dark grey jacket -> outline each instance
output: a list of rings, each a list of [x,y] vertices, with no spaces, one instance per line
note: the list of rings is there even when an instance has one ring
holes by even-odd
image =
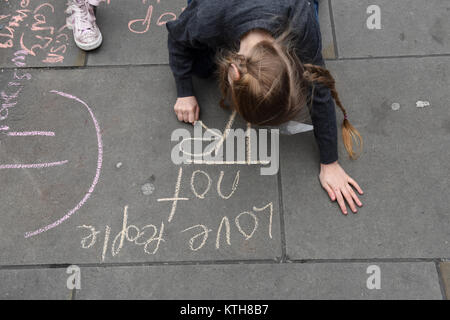
[[[316,19],[312,1],[302,0],[193,0],[177,20],[166,23],[169,33],[168,38],[169,60],[171,68],[175,78],[178,97],[194,96],[192,81],[193,66],[197,57],[204,53],[213,51],[223,47],[238,46],[241,36],[252,29],[259,28],[267,30],[276,36],[290,23],[293,29],[295,36],[297,54],[303,63],[312,63],[318,65],[325,65],[321,53],[322,46],[319,25]],[[321,85],[316,85],[314,92],[311,119],[314,126],[314,132],[319,149],[321,163],[328,164],[337,160],[337,131],[335,106],[329,89]]]

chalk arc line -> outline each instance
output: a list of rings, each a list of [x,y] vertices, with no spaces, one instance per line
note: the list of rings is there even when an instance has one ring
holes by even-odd
[[[23,132],[8,132],[7,135],[10,136],[19,137],[38,136],[47,136],[54,137],[55,135],[55,133],[51,131],[25,131]]]
[[[85,195],[80,201],[77,205],[67,212],[63,217],[48,225],[44,227],[38,229],[34,231],[29,231],[25,233],[25,239],[42,233],[54,228],[59,225],[63,222],[68,219],[82,207],[90,197],[94,190],[98,182],[100,177],[103,160],[103,148],[101,132],[99,124],[93,112],[87,103],[75,96],[59,91],[55,90],[51,90],[50,92],[61,96],[78,102],[84,106],[88,111],[94,124],[97,136],[98,152],[96,173],[92,183],[89,189]]]
[[[6,164],[0,165],[0,170],[7,169],[35,169],[46,168],[63,165],[69,162],[67,161],[69,160],[62,160],[64,161],[60,161],[48,163],[44,163],[24,164]]]

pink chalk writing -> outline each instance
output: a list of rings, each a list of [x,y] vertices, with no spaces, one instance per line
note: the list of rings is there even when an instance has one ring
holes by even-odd
[[[153,5],[149,5],[147,8],[145,17],[143,18],[131,19],[128,24],[128,28],[130,32],[138,34],[142,34],[147,33],[150,29],[152,18],[154,11],[155,7]],[[163,12],[157,20],[155,24],[158,26],[162,26],[169,21],[176,20],[177,17],[175,13],[171,12]],[[141,0],[142,4],[145,5],[147,4],[147,0]],[[157,4],[160,4],[160,0],[157,0]],[[108,6],[110,3],[110,1],[107,1]],[[185,9],[182,7],[181,12]]]
[[[45,163],[27,164],[8,164],[0,165],[0,170],[5,169],[35,169],[46,168],[63,165],[67,163],[68,163],[68,159],[63,161],[53,162],[49,163]]]
[[[20,81],[24,80],[31,80],[31,74],[27,73],[20,75],[18,70],[14,70],[13,81],[8,82],[8,90],[1,91],[0,94],[1,103],[0,110],[0,121],[6,120],[9,113],[9,109],[14,107],[17,103],[18,97],[24,86]],[[27,52],[20,50],[14,53],[15,58],[11,60],[19,67],[26,66],[25,59]],[[1,130],[9,130],[9,127],[3,125]],[[14,60],[19,57],[23,57],[22,61],[16,61]]]
[[[3,15],[0,14],[0,22],[4,24],[5,31],[0,33],[0,48],[10,48],[20,46],[21,50],[34,57],[41,56],[41,62],[52,64],[63,62],[65,53],[69,42],[69,36],[63,32],[67,27],[65,24],[60,28],[50,25],[46,18],[52,15],[59,15],[60,13],[56,11],[53,5],[47,2],[39,5],[34,9],[29,8],[30,0],[22,0],[20,3],[21,8],[9,14]],[[24,67],[24,56],[16,56],[13,60],[14,64],[19,67]]]
[[[55,136],[55,134],[54,132],[42,131],[32,131],[28,132],[8,132],[7,135],[10,136],[53,136],[51,137]]]
[[[59,225],[63,222],[68,219],[82,207],[90,197],[94,190],[99,180],[103,161],[103,148],[101,132],[99,124],[93,112],[89,106],[82,100],[74,96],[60,91],[52,90],[50,92],[58,95],[78,102],[84,106],[88,111],[94,124],[97,136],[98,152],[96,173],[92,183],[88,191],[77,205],[66,213],[63,217],[57,220],[56,221],[34,231],[30,231],[25,233],[25,239],[42,233],[54,228]]]

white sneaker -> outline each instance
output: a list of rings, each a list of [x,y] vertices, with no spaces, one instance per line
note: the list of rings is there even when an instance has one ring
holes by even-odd
[[[96,23],[96,19],[93,6],[86,0],[69,0],[66,12],[67,14],[71,14],[66,21],[68,28],[73,30],[74,40],[77,46],[81,49],[87,51],[96,49],[102,44],[102,35]]]

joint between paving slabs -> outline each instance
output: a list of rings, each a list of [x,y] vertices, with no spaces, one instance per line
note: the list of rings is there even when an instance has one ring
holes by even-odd
[[[330,0],[328,0],[329,12],[331,25],[332,31],[333,42],[335,54],[336,59],[339,59],[339,55],[337,42],[336,31],[335,25],[333,12],[332,5],[332,1]]]
[[[47,264],[25,265],[6,265],[0,266],[0,271],[5,270],[47,269],[64,269],[71,265],[75,264],[81,268],[98,267],[98,268],[121,267],[136,267],[165,266],[199,265],[226,265],[249,264],[278,264],[282,263],[278,257],[273,259],[234,260],[215,260],[193,261],[165,261],[131,262],[94,263],[76,263],[76,262],[69,264]],[[311,264],[336,263],[407,263],[420,263],[427,262],[439,263],[450,259],[422,258],[378,258],[356,259],[290,259],[287,255],[285,263]]]
[[[89,69],[100,69],[128,68],[151,67],[169,67],[169,64],[163,63],[156,63],[154,64],[135,64],[113,65],[92,65],[78,66],[74,65],[68,66],[41,66],[13,67],[12,66],[0,67],[1,70],[43,70],[47,71],[52,70],[67,70],[82,69],[80,70]],[[443,58],[450,57],[450,53],[444,53],[440,54],[414,55],[385,56],[357,57],[350,57],[328,58],[323,60],[327,61],[347,61],[372,60],[395,59],[410,59],[433,58],[437,58],[441,57]]]

